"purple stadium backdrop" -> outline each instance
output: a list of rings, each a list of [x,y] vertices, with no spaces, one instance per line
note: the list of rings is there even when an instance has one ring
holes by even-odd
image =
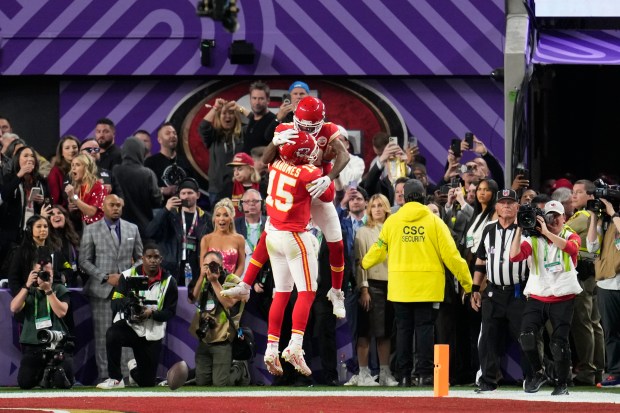
[[[195,0],[86,1],[2,0],[0,7],[0,74],[5,75],[61,75],[59,132],[85,137],[92,133],[95,119],[106,116],[117,122],[120,141],[138,128],[153,130],[172,113],[179,102],[209,82],[231,76],[241,82],[249,82],[260,77],[268,81],[274,76],[302,77],[312,85],[313,75],[336,82],[350,75],[392,104],[409,131],[418,137],[423,155],[427,156],[430,175],[437,178],[443,167],[449,140],[470,130],[477,134],[503,163],[503,87],[486,77],[492,70],[503,65],[504,0],[398,0],[357,0],[346,2],[327,0],[290,1],[278,0],[238,0],[240,29],[234,34],[227,33],[218,22],[195,16]],[[253,65],[231,65],[228,59],[228,47],[233,40],[246,40],[253,43],[257,52]],[[201,67],[199,45],[201,39],[215,39],[210,67]]]

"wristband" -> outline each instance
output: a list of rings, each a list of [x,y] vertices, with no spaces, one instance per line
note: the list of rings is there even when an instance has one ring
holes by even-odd
[[[45,292],[45,295],[48,296],[52,295],[53,294],[53,290],[48,290],[50,291]]]
[[[618,212],[617,212],[612,216],[612,220],[615,218],[620,218],[620,211]]]
[[[486,266],[484,265],[475,265],[474,268],[474,270],[483,274],[486,274]]]
[[[474,285],[476,284],[472,285],[472,292],[480,292],[480,285]]]

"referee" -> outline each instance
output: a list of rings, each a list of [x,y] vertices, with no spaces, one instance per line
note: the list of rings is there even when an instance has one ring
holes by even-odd
[[[482,375],[479,381],[478,393],[494,391],[497,387],[499,373],[500,351],[499,347],[502,343],[503,327],[507,321],[511,335],[516,341],[520,334],[522,314],[525,306],[525,299],[522,293],[529,272],[525,261],[510,263],[510,248],[517,226],[515,220],[519,206],[516,192],[512,190],[502,190],[497,192],[496,210],[499,220],[486,226],[483,232],[479,247],[477,251],[471,299],[471,306],[476,312],[482,307],[482,323],[478,349]],[[527,378],[529,376],[530,365],[522,354],[522,367]],[[480,287],[486,278],[487,286],[481,295]]]

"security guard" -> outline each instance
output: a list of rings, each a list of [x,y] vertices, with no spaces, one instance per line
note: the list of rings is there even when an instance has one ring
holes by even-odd
[[[433,384],[433,361],[434,327],[440,303],[444,300],[445,280],[445,265],[454,274],[466,292],[471,292],[472,280],[466,261],[459,254],[456,245],[446,224],[423,204],[426,195],[424,186],[419,180],[411,179],[405,183],[404,190],[405,204],[386,220],[377,241],[364,257],[361,264],[364,270],[388,259],[388,300],[394,303],[394,307],[397,329],[396,347],[397,367],[401,387],[410,386],[412,369],[416,378],[415,384],[425,386]],[[416,366],[413,370],[413,340],[415,330]]]

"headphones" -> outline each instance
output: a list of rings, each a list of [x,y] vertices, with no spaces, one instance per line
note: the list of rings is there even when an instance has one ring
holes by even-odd
[[[261,214],[264,214],[264,206],[262,196],[259,191],[253,188],[248,189],[244,192],[246,193],[250,191],[255,191],[257,195],[261,198],[259,200],[260,206]],[[243,207],[243,200],[239,198],[238,203],[238,210],[243,213],[245,214],[246,212]]]

